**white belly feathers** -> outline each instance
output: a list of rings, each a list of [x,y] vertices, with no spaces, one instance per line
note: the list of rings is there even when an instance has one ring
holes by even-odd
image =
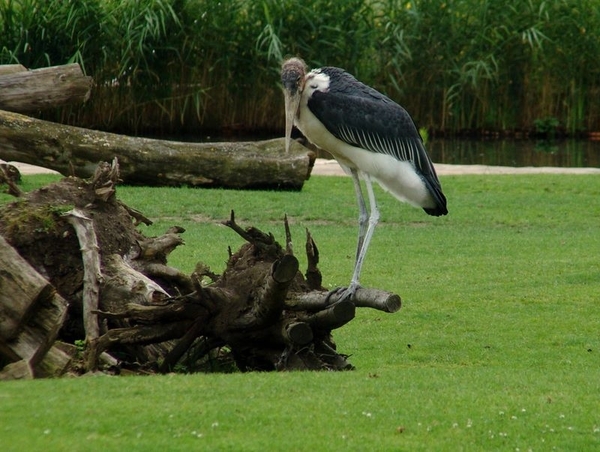
[[[401,161],[391,156],[370,151],[350,145],[332,135],[307,107],[305,98],[303,98],[295,123],[298,128],[310,142],[333,155],[343,167],[358,169],[359,173],[366,173],[376,180],[383,189],[389,192],[398,199],[417,207],[432,208],[436,205],[423,180],[416,172],[414,167],[409,161]]]

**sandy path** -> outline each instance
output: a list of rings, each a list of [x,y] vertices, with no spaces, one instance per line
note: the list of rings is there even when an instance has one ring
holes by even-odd
[[[600,168],[572,168],[550,167],[516,167],[496,166],[474,165],[460,165],[434,164],[438,175],[490,174],[534,174],[538,173],[555,174],[600,174]],[[339,176],[345,174],[335,160],[317,159],[311,175],[326,175]],[[23,175],[49,173],[58,173],[49,169],[18,162],[8,162],[18,168]]]
[[[435,164],[436,171],[438,175],[453,175],[476,174],[532,174],[536,173],[557,174],[600,174],[600,168],[572,168],[550,167],[516,167],[496,166],[474,165],[461,165]],[[317,175],[343,175],[345,174],[335,160],[317,159],[312,174]]]

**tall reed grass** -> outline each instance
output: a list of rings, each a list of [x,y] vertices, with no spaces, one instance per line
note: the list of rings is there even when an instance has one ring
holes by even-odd
[[[342,66],[365,82],[377,87],[406,107],[421,126],[435,132],[535,130],[535,121],[557,120],[559,130],[574,134],[600,129],[600,0],[445,0],[259,0],[1,0],[0,5],[0,63],[20,63],[32,68],[78,61],[96,82],[90,103],[62,110],[53,119],[84,126],[135,133],[199,133],[203,131],[275,131],[283,128],[282,98],[278,84],[279,65],[284,56],[300,55],[312,66],[333,65]]]

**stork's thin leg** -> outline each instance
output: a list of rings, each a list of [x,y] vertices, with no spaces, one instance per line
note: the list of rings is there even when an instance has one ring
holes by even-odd
[[[370,213],[368,221],[368,226],[360,247],[353,274],[350,286],[349,286],[348,291],[351,298],[355,292],[360,286],[359,281],[362,265],[368,249],[369,244],[376,226],[379,220],[379,211],[377,205],[371,180],[369,175],[365,174],[364,177],[369,201]]]
[[[357,170],[355,169],[351,169],[351,174],[353,181],[358,205],[359,209],[359,216],[358,221],[359,227],[358,234],[357,247],[355,257],[355,267],[360,255],[364,240],[367,228],[368,220],[368,214]]]
[[[370,214],[368,214],[357,171],[355,168],[350,170],[353,179],[359,210],[359,227],[357,252],[354,270],[350,285],[346,288],[337,288],[330,293],[338,293],[342,292],[343,294],[338,300],[352,299],[356,291],[360,286],[359,280],[362,266],[373,233],[379,219],[379,211],[376,202],[371,180],[369,175],[364,174],[365,183],[369,200]]]

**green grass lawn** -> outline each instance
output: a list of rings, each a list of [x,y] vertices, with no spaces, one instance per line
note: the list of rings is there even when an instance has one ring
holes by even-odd
[[[593,175],[526,175],[520,176],[455,176],[442,178],[451,214],[435,219],[378,191],[382,220],[375,234],[363,271],[362,284],[400,293],[404,307],[393,315],[360,308],[354,321],[334,333],[338,347],[358,369],[343,373],[280,373],[175,375],[144,377],[85,377],[74,379],[5,382],[0,384],[0,449],[5,450],[325,450],[449,450],[600,450],[600,179]],[[219,273],[227,257],[227,245],[237,250],[242,240],[220,223],[233,208],[242,226],[257,226],[283,240],[283,213],[290,217],[296,252],[303,268],[304,229],[308,227],[319,245],[325,286],[332,287],[348,284],[353,265],[357,212],[350,178],[312,177],[301,192],[261,192],[175,188],[119,187],[118,196],[157,221],[143,231],[155,236],[175,224],[186,227],[185,244],[172,254],[171,264],[190,272],[197,261],[204,261]],[[26,178],[25,190],[50,180],[46,175]]]

